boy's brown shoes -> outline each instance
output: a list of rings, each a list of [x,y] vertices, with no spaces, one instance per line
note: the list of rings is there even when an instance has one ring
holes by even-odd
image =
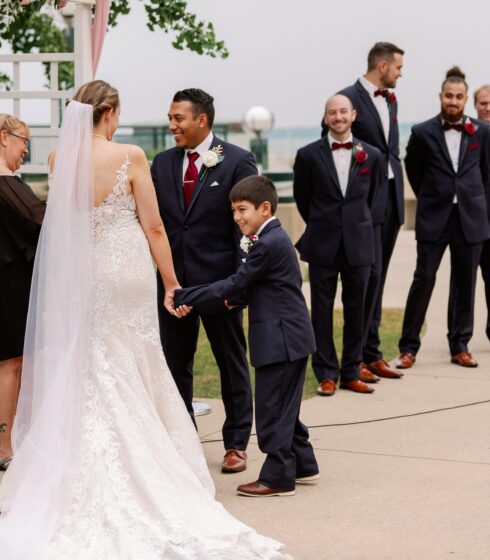
[[[237,494],[250,497],[261,497],[284,496],[291,496],[295,495],[295,490],[290,490],[276,489],[270,488],[264,485],[258,481],[238,486],[236,490]]]

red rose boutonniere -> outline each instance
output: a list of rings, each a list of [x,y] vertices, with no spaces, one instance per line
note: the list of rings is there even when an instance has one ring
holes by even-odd
[[[478,127],[473,123],[469,117],[467,117],[464,124],[464,131],[467,135],[471,136],[475,134],[477,130]]]
[[[364,163],[365,163],[368,158],[367,154],[364,150],[361,143],[359,143],[354,147],[353,152],[354,162],[360,165]]]
[[[390,104],[394,104],[396,101],[396,97],[395,93],[391,92],[389,95],[389,100]]]

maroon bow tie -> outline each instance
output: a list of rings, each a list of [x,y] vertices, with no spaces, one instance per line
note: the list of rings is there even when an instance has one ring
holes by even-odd
[[[344,149],[351,150],[353,146],[353,143],[351,142],[341,143],[333,142],[331,147],[332,151],[334,151],[340,149]]]
[[[463,131],[463,125],[460,123],[452,123],[445,121],[443,125],[443,130],[446,131],[451,130],[455,130],[461,132]]]
[[[374,92],[374,97],[382,96],[386,98],[390,97],[390,93],[388,89],[379,89]]]

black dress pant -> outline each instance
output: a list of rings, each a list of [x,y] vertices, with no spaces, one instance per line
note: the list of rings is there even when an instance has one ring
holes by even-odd
[[[490,339],[490,240],[488,240],[483,243],[480,265],[485,288],[485,291],[487,310],[486,336]]]
[[[343,381],[351,381],[359,378],[359,365],[362,354],[365,297],[371,266],[353,267],[348,264],[342,243],[334,263],[328,266],[309,265],[311,299],[311,317],[317,345],[317,350],[312,357],[313,370],[319,382],[329,379],[337,383],[340,374]],[[340,367],[333,337],[333,318],[334,304],[339,275],[342,283],[342,298],[344,318],[342,358]]]
[[[451,355],[468,350],[468,344],[473,332],[474,303],[477,268],[480,260],[482,243],[471,244],[466,241],[461,228],[457,204],[454,204],[449,219],[439,240],[433,243],[418,241],[417,246],[417,262],[413,280],[407,300],[403,324],[402,336],[399,342],[400,352],[416,354],[421,346],[420,334],[435,283],[437,271],[448,244],[451,252],[451,273],[453,277],[453,299],[451,324],[449,328],[449,346]]]
[[[253,417],[253,408],[251,382],[246,355],[246,343],[243,331],[243,314],[241,310],[212,315],[199,315],[195,309],[181,320],[171,315],[159,304],[160,333],[163,350],[170,370],[190,415],[195,420],[192,406],[193,390],[193,366],[201,320],[204,327],[220,372],[221,390],[226,416],[222,431],[225,449],[233,449],[245,450],[249,440]]]
[[[267,455],[258,479],[262,484],[275,489],[294,490],[296,478],[317,474],[319,470],[312,446],[308,440],[309,435],[306,427],[299,419],[301,401],[308,356],[294,361],[271,364],[256,369],[255,400],[255,409],[258,444],[261,451]]]
[[[490,339],[490,240],[483,242],[480,264],[481,271],[484,284],[487,309],[486,336]],[[448,305],[448,339],[452,337],[451,328],[453,321],[453,316],[454,298],[453,294],[454,286],[453,287],[454,280],[453,275],[451,272],[450,291]]]
[[[366,295],[365,312],[365,338],[363,350],[363,361],[368,364],[383,358],[383,354],[380,350],[380,341],[379,332],[382,316],[382,302],[385,283],[390,262],[400,228],[398,217],[395,194],[396,188],[394,179],[390,179],[389,184],[389,193],[387,205],[386,218],[383,224],[375,226],[375,262],[372,268]]]

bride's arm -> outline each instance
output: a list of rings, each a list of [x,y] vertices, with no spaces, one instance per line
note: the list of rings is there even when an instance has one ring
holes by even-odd
[[[160,215],[155,191],[151,177],[148,162],[144,151],[137,146],[133,146],[130,155],[131,165],[129,169],[130,180],[137,207],[137,213],[140,223],[149,243],[151,253],[162,279],[165,289],[165,297],[164,304],[168,312],[179,317],[187,313],[176,312],[173,306],[173,297],[175,289],[180,287],[175,273],[169,241]]]

